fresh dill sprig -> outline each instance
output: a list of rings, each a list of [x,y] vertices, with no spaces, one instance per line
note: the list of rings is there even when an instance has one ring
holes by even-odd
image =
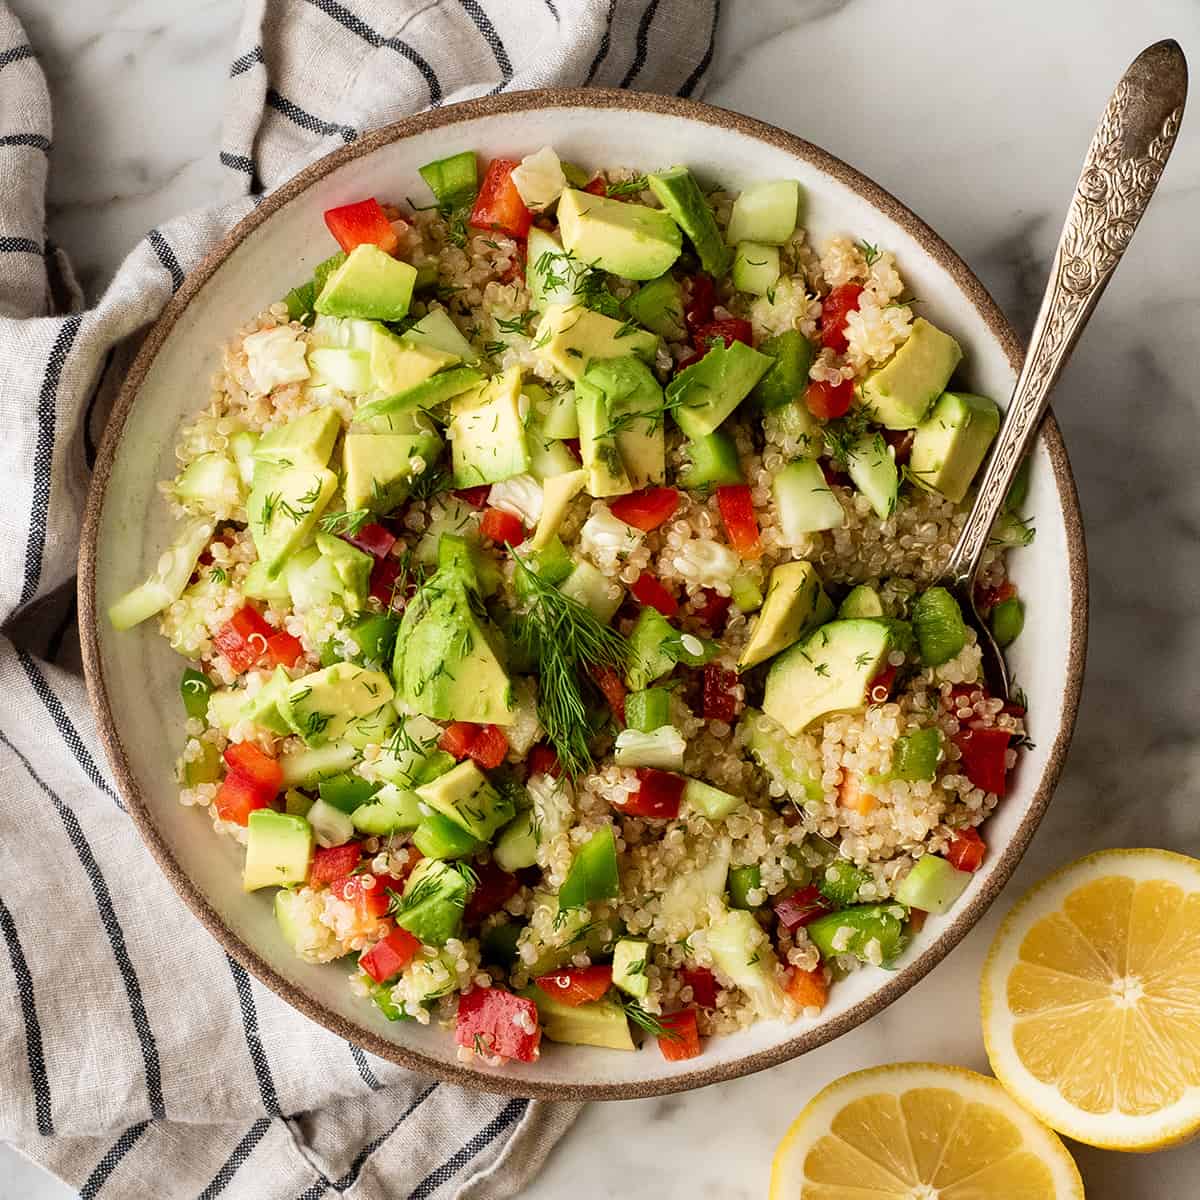
[[[621,432],[632,430],[636,423],[640,421],[647,422],[643,433],[654,434],[659,430],[667,414],[683,406],[689,397],[682,392],[672,397],[664,399],[661,405],[648,409],[623,411],[612,417],[608,426],[599,434],[599,438],[607,438]]]
[[[371,517],[370,510],[363,508],[324,515],[318,522],[319,528],[324,532],[335,535],[354,536],[358,534]]]
[[[648,180],[646,175],[642,174],[624,181],[606,182],[606,193],[608,198],[619,198],[638,194],[648,188]]]
[[[852,448],[868,433],[870,420],[867,407],[855,403],[843,417],[827,422],[822,430],[826,449],[835,463],[844,469],[848,464]]]
[[[679,1032],[666,1026],[654,1015],[648,1012],[635,1000],[629,1000],[622,1004],[626,1016],[638,1026],[657,1038],[664,1038],[674,1041],[682,1040]]]
[[[879,247],[863,240],[856,245],[864,256],[868,268],[872,266],[879,258],[881,254]]]
[[[209,578],[212,583],[219,584],[223,584],[227,582],[227,572],[222,568],[213,566],[210,570]]]
[[[442,465],[426,466],[424,471],[414,477],[410,489],[410,498],[418,500],[428,500],[437,494],[450,490],[451,479],[448,471]]]

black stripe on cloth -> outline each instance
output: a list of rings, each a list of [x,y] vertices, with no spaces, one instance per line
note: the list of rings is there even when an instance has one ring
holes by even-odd
[[[7,237],[0,237],[0,252],[23,253],[35,254],[40,257],[44,254],[44,249],[40,244],[31,239],[20,237]]]
[[[130,1008],[131,1018],[141,1046],[149,1106],[153,1117],[160,1119],[166,1117],[161,1082],[161,1069],[156,1040],[147,1015],[138,976],[130,958],[123,931],[115,912],[108,886],[75,814],[38,775],[24,755],[0,731],[0,742],[7,746],[20,761],[31,778],[53,803],[92,888],[96,905],[123,982]]]
[[[12,48],[0,54],[0,69],[14,62],[25,59],[35,57],[35,53],[31,45],[26,44]]]
[[[425,79],[429,91],[431,107],[439,107],[443,101],[443,90],[437,75],[428,61],[412,47],[399,38],[383,36],[335,0],[308,0],[306,1],[375,48],[386,48],[395,51],[417,68]]]
[[[686,98],[692,95],[697,85],[711,65],[715,50],[715,44],[721,9],[721,0],[713,0],[713,10],[709,41],[705,54],[699,63],[678,91],[678,95]]]
[[[32,657],[24,648],[18,648],[18,657],[34,690],[42,701],[72,755],[90,782],[116,803],[119,808],[124,811],[123,803],[101,774],[77,731],[67,715],[61,700],[51,688]]]
[[[543,2],[555,19],[556,23],[560,23],[560,17],[553,0],[543,0]]]
[[[179,263],[174,251],[163,235],[157,228],[152,228],[148,234],[147,238],[161,264],[171,277],[173,293],[177,292],[184,282],[185,274]]]
[[[257,1012],[249,976],[240,963],[226,955],[238,995],[243,1019],[245,1038],[265,1110],[273,1116],[282,1116],[270,1065],[263,1046],[258,1025]]]
[[[32,133],[19,133],[0,136],[0,147],[11,146],[28,147],[47,152],[51,149],[51,142],[44,135]]]
[[[0,898],[0,928],[3,932],[17,986],[25,1031],[28,1064],[33,1092],[38,1133],[48,1137],[54,1134],[51,1094],[46,1069],[32,977],[10,911]]]
[[[644,65],[648,55],[649,39],[649,32],[651,24],[659,6],[660,0],[650,0],[639,23],[636,38],[636,49],[634,61],[619,85],[623,89],[629,87]]]
[[[606,24],[597,53],[592,63],[583,85],[588,87],[593,81],[602,63],[607,56],[611,46],[611,35],[616,6],[616,0],[609,0],[609,7],[606,19]]]
[[[367,1086],[373,1091],[378,1091],[382,1089],[383,1085],[371,1068],[361,1047],[353,1043],[347,1043],[359,1074]]]
[[[128,1128],[105,1154],[86,1181],[80,1191],[80,1200],[94,1200],[108,1179],[129,1151],[149,1127],[150,1122],[143,1122]]]
[[[24,574],[20,604],[27,604],[35,595],[41,579],[45,541],[47,532],[51,485],[51,470],[54,447],[58,391],[63,369],[80,327],[82,314],[74,314],[64,319],[50,351],[39,394],[37,410],[38,430],[34,454],[33,499],[27,543]]]
[[[265,99],[269,105],[301,128],[311,133],[326,135],[339,134],[345,143],[349,144],[357,139],[359,132],[351,127],[326,121],[302,109],[292,101],[282,96],[274,88],[268,88]]]
[[[477,0],[458,0],[459,4],[472,20],[480,34],[489,46],[502,74],[501,82],[494,91],[504,88],[513,78],[513,68],[506,49],[490,19]]]
[[[219,160],[222,165],[230,169],[253,176],[255,172],[255,164],[249,156],[237,155],[222,150],[219,155]]]
[[[264,63],[264,58],[261,46],[255,46],[253,49],[235,58],[231,65],[229,75],[231,79],[250,70],[254,65]]]
[[[247,1160],[272,1124],[271,1118],[264,1117],[256,1120],[234,1149],[215,1177],[199,1195],[197,1200],[214,1200],[225,1188],[239,1169]]]
[[[514,1099],[486,1126],[416,1187],[409,1195],[407,1200],[424,1200],[451,1179],[461,1167],[487,1147],[505,1130],[517,1121],[525,1112],[530,1102],[526,1099]]]

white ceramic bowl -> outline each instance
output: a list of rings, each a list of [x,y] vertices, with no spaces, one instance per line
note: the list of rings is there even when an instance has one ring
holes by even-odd
[[[965,349],[964,383],[1002,402],[1009,396],[1022,353],[1012,330],[967,266],[909,211],[871,182],[810,144],[750,119],[696,103],[624,92],[529,92],[446,108],[377,132],[318,162],[264,201],[188,279],[144,344],[106,431],[89,499],[79,574],[81,624],[90,690],[108,755],[123,795],[150,848],[185,900],[233,956],[301,1011],[379,1055],[469,1086],[539,1097],[624,1098],[686,1089],[771,1066],[838,1036],[879,1011],[925,974],[966,934],[1008,878],[1042,816],[1062,764],[1077,708],[1086,638],[1086,565],[1076,494],[1058,428],[1049,417],[1034,451],[1028,509],[1038,529],[1034,545],[1012,556],[1012,573],[1027,604],[1027,627],[1009,655],[1014,674],[1030,698],[1029,731],[1036,748],[1023,752],[1010,793],[985,826],[989,857],[952,913],[928,921],[894,972],[864,968],[833,988],[829,1004],[817,1021],[766,1023],[708,1042],[697,1060],[665,1063],[652,1041],[636,1054],[548,1044],[537,1064],[478,1071],[459,1065],[450,1034],[413,1023],[390,1023],[346,987],[347,965],[309,966],[293,956],[276,931],[269,895],[241,892],[240,846],[208,834],[205,815],[179,805],[171,768],[184,724],[176,690],[181,663],[149,622],[130,633],[115,634],[98,613],[148,571],[168,541],[170,522],[155,483],[174,474],[173,448],[180,420],[199,407],[222,345],[240,325],[303,279],[330,250],[322,211],[367,195],[398,199],[422,194],[417,166],[464,147],[488,157],[519,157],[546,144],[581,165],[655,169],[678,161],[733,190],[768,177],[796,177],[804,187],[809,231],[816,242],[843,231],[891,250],[924,315],[953,334]]]

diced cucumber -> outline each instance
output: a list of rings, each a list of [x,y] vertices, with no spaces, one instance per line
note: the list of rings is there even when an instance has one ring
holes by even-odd
[[[741,483],[742,477],[736,447],[731,436],[719,430],[688,443],[685,448],[688,459],[681,467],[678,478],[680,485],[690,490],[696,490]]]
[[[1012,643],[1024,629],[1024,605],[1017,597],[1011,597],[993,606],[989,619],[992,632],[998,645],[1004,648]]]
[[[707,857],[703,864],[690,870],[672,874],[669,882],[661,897],[660,914],[663,921],[669,924],[683,927],[690,931],[700,927],[708,921],[711,903],[722,900],[725,892],[731,853],[731,843],[728,837],[722,836],[713,840],[707,847]]]
[[[473,151],[464,151],[426,164],[418,168],[419,173],[434,195],[438,204],[452,208],[470,203],[477,193],[478,185],[476,156]]]
[[[540,312],[551,304],[569,305],[578,301],[581,287],[588,275],[587,266],[563,249],[560,237],[533,226],[529,232],[527,243],[527,282],[533,307]]]
[[[750,912],[734,908],[710,925],[707,938],[716,968],[727,980],[747,993],[759,1017],[768,1020],[778,1018],[784,1012],[784,994],[777,977],[778,962],[767,935]]]
[[[682,340],[686,335],[681,284],[668,273],[642,285],[635,294],[625,301],[625,308],[631,318],[646,328],[669,340]]]
[[[840,619],[875,618],[884,617],[884,609],[878,592],[871,585],[861,584],[851,589],[838,607],[837,614]]]
[[[176,497],[181,504],[194,509],[223,515],[235,508],[243,498],[243,488],[241,476],[234,462],[225,453],[209,452],[199,456],[176,478],[173,489]]]
[[[726,242],[731,245],[749,241],[778,246],[787,241],[795,230],[799,214],[799,183],[794,180],[774,180],[754,184],[744,189],[735,200],[726,233]]]
[[[618,589],[614,598],[608,579],[589,562],[582,560],[577,562],[570,575],[559,585],[559,589],[564,595],[590,610],[602,624],[608,624],[620,606],[624,590]]]
[[[213,526],[209,521],[195,520],[186,524],[171,547],[163,553],[148,579],[117,600],[108,610],[109,621],[115,630],[124,631],[157,614],[180,597],[187,586],[200,555],[212,538]]]
[[[621,938],[616,943],[613,953],[612,976],[613,985],[636,999],[641,999],[647,996],[649,988],[649,980],[646,969],[649,961],[649,943],[643,940],[630,938]]]
[[[822,960],[829,960],[842,955],[852,955],[864,962],[877,962],[887,967],[899,956],[907,941],[905,926],[906,910],[895,902],[854,906],[816,919],[807,926],[808,936],[820,953]]]
[[[493,848],[493,858],[504,871],[513,873],[536,865],[538,840],[535,815],[531,809],[517,814],[516,818],[502,830]]]
[[[319,845],[326,848],[342,845],[354,839],[355,829],[349,815],[325,801],[318,799],[311,807],[307,817]]]
[[[822,895],[842,907],[854,904],[863,885],[871,881],[870,874],[843,859],[838,859],[817,872],[817,886]]]
[[[243,717],[243,708],[246,698],[246,691],[241,689],[230,689],[228,690],[215,690],[210,694],[207,715],[208,724],[227,731]],[[289,782],[285,777],[285,785]]]
[[[951,908],[968,886],[972,877],[970,873],[958,870],[946,860],[935,855],[925,854],[898,886],[895,893],[898,903],[936,915],[943,914]]]
[[[800,432],[808,433],[813,425],[811,415],[803,404],[803,396],[808,384],[808,374],[813,358],[812,346],[806,337],[797,330],[788,330],[764,339],[760,347],[761,351],[774,357],[774,364],[757,384],[750,396],[765,411],[774,411],[799,404],[808,418]]]
[[[578,414],[574,392],[570,387],[551,394],[542,423],[543,434],[548,438],[564,440],[573,439],[579,436]]]
[[[764,598],[760,587],[753,577],[740,571],[734,578],[731,584],[731,597],[734,605],[743,613],[750,613],[756,611],[762,607]]]
[[[203,741],[201,745],[201,754],[199,758],[188,761],[183,764],[183,782],[186,787],[193,788],[202,783],[215,783],[220,779],[223,773],[222,755],[211,742]]]
[[[338,348],[314,348],[309,350],[307,358],[312,372],[312,382],[318,386],[327,384],[348,395],[359,396],[371,390],[372,382],[369,354],[362,350]]]
[[[339,743],[334,743],[283,754],[280,759],[284,787],[310,787],[348,770],[358,760],[359,752],[355,747]]]
[[[927,590],[913,603],[912,624],[920,651],[921,661],[926,666],[939,666],[956,657],[962,650],[966,640],[966,629],[958,603],[945,588],[935,587]]]
[[[463,911],[473,889],[467,877],[452,865],[436,859],[425,858],[420,861],[409,876],[395,919],[398,924],[429,945],[444,946],[449,939],[458,935],[461,925]]]
[[[780,274],[780,252],[778,246],[746,241],[737,244],[731,275],[734,286],[738,291],[759,295],[767,295],[778,281]]]
[[[1004,510],[1010,513],[1017,513],[1024,507],[1029,491],[1031,462],[1029,458],[1024,458],[1014,478],[1005,501]]]
[[[687,744],[682,735],[674,726],[666,725],[649,732],[642,732],[628,727],[617,735],[614,753],[614,759],[619,766],[632,767],[655,768],[666,771],[678,771],[682,769]]]
[[[800,544],[809,533],[839,528],[845,525],[846,515],[842,505],[828,485],[817,461],[813,459],[799,459],[788,464],[774,476],[773,491],[784,541],[790,545]]]
[[[759,865],[749,865],[729,869],[728,884],[731,906],[736,909],[753,910],[759,906],[751,904],[748,898],[749,892],[761,889],[761,873]]]
[[[907,781],[933,780],[936,776],[937,767],[941,752],[941,734],[937,728],[919,729],[898,738],[893,749],[891,779]]]
[[[559,537],[555,534],[542,549],[522,554],[521,560],[527,568],[543,582],[552,586],[558,586],[572,573],[576,566]],[[514,587],[518,599],[527,599],[532,593],[535,585],[530,581],[526,572],[516,570],[513,577]]]
[[[424,345],[456,356],[468,363],[475,361],[480,357],[444,309],[434,308],[402,334],[402,340],[418,345]]]
[[[699,812],[712,821],[722,820],[744,804],[743,799],[698,780],[689,778],[685,785],[682,798],[684,803]]]
[[[640,611],[629,639],[631,650],[627,680],[629,688],[634,691],[641,690],[668,673],[675,667],[676,659],[665,647],[665,642],[678,633],[656,609],[645,605]]]
[[[846,457],[847,471],[859,491],[867,498],[876,514],[883,520],[890,518],[895,511],[899,486],[899,474],[895,461],[895,452],[879,433],[859,439],[849,450]]]
[[[350,816],[356,829],[367,835],[381,836],[407,829],[415,829],[423,819],[418,798],[414,792],[388,783],[380,787],[370,802],[357,807]]]
[[[636,730],[642,733],[648,733],[670,724],[670,694],[667,688],[656,688],[638,690],[627,695],[625,703],[626,725],[629,729]]]
[[[990,540],[993,545],[1003,548],[1016,548],[1031,544],[1035,536],[1035,528],[1027,521],[1022,519],[1012,512],[1002,512],[997,519],[991,531]]]
[[[228,450],[237,468],[242,483],[247,489],[252,486],[255,461],[254,452],[259,440],[259,435],[250,431],[243,430],[230,435],[228,443]]]

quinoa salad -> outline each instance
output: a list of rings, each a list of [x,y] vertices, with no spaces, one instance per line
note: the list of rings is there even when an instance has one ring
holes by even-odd
[[[949,911],[986,857],[986,826],[1025,740],[1023,706],[988,695],[975,635],[937,576],[964,522],[973,484],[1000,424],[997,405],[954,385],[963,353],[953,336],[921,317],[890,251],[847,235],[810,245],[802,188],[792,179],[757,181],[734,193],[679,166],[654,173],[579,168],[545,147],[521,159],[478,162],[467,150],[421,167],[422,196],[361,199],[324,213],[339,250],[226,344],[206,403],[179,433],[177,474],[159,488],[179,526],[153,574],[108,610],[118,630],[150,620],[184,660],[179,696],[187,721],[177,765],[179,798],[244,847],[243,887],[271,895],[280,935],[305,962],[341,964],[355,993],[389,1019],[444,1025],[462,1060],[483,1067],[538,1058],[543,1040],[695,1058],[708,1038],[763,1020],[811,1022],[849,971],[890,967],[928,915]],[[1004,567],[1007,550],[1030,541],[1017,483],[978,577],[978,601],[1001,645],[1020,634],[1024,610]]]

